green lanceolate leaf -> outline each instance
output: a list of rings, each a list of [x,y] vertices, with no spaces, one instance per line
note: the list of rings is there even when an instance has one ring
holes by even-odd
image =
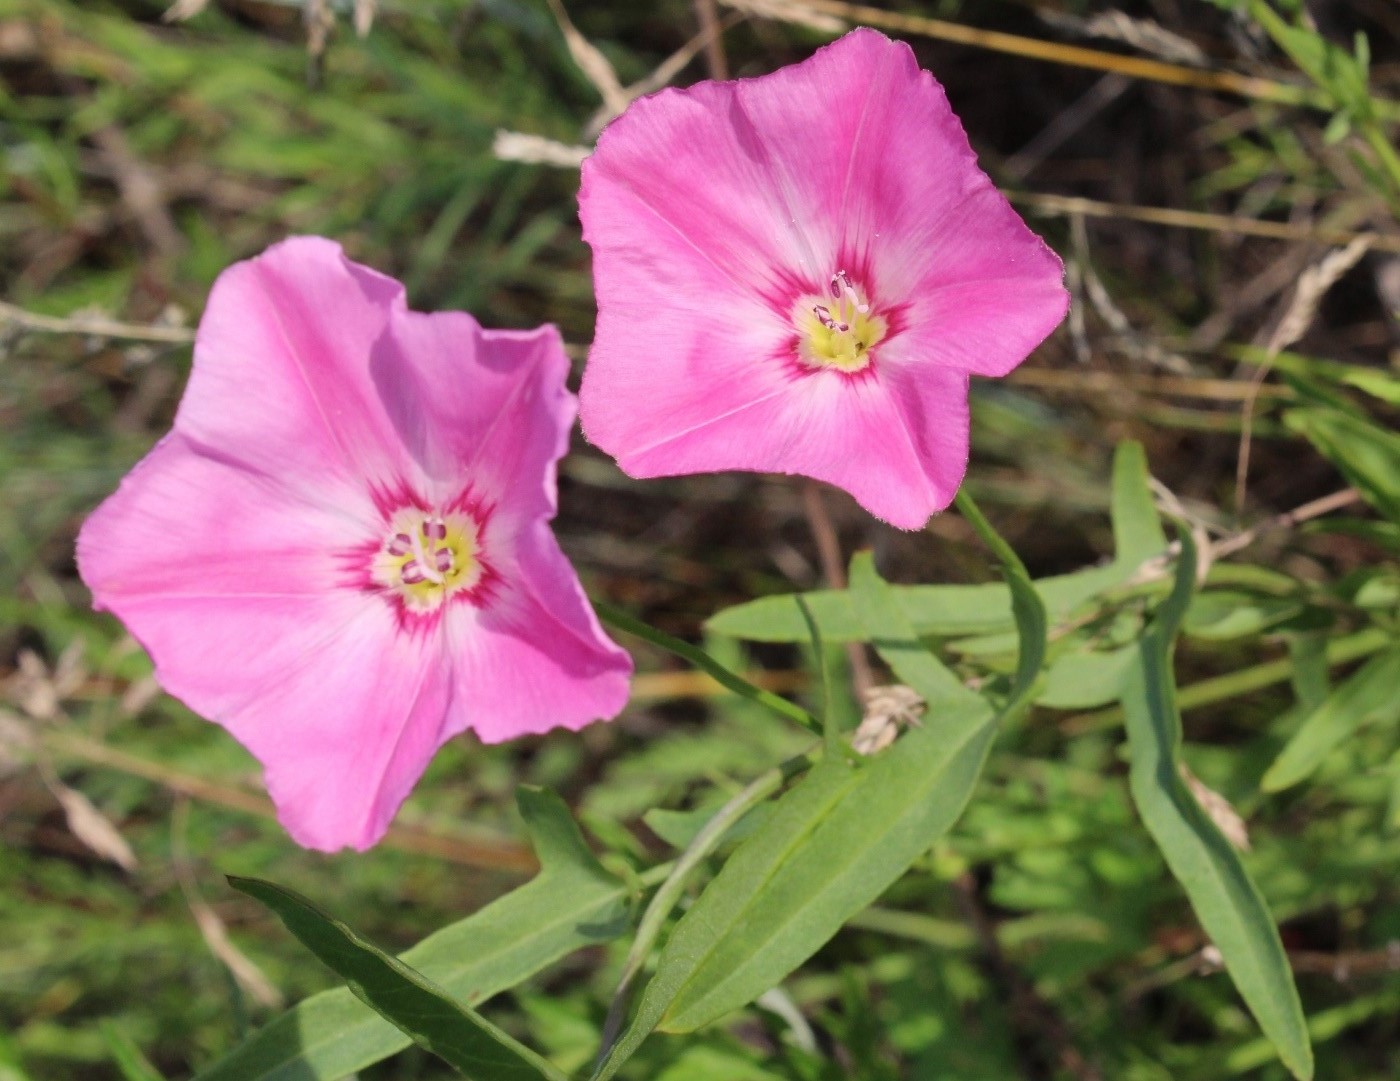
[[[260,880],[230,876],[229,883],[273,910],[294,936],[325,964],[346,980],[351,992],[425,1048],[474,1081],[569,1081],[564,1073],[450,995],[403,962],[375,948],[338,920],[329,917],[304,897],[289,889]]]
[[[1157,510],[1150,483],[1151,479],[1143,446],[1136,441],[1124,441],[1117,446],[1113,463],[1112,490],[1112,524],[1115,547],[1115,563],[1126,569],[1134,569],[1145,561],[1162,553],[1168,544]]]
[[[1299,1078],[1311,1078],[1313,1067],[1311,1048],[1293,977],[1272,916],[1237,853],[1188,790],[1180,774],[1181,725],[1172,666],[1173,643],[1195,587],[1196,551],[1188,530],[1180,530],[1181,553],[1172,592],[1140,642],[1137,657],[1126,673],[1122,698],[1131,754],[1130,788],[1138,810],[1172,872],[1185,891],[1200,922],[1222,955],[1226,970],[1285,1065]]]
[[[840,730],[831,709],[832,687],[830,667],[819,627],[802,597],[798,595],[795,599],[809,632],[813,661],[819,670],[821,698],[821,708],[817,715],[820,723],[824,741],[828,751],[833,750],[840,738]]]
[[[1038,705],[1055,710],[1075,710],[1090,709],[1116,702],[1120,700],[1123,676],[1136,657],[1138,647],[1134,644],[1113,650],[1064,653],[1050,664],[1036,699]]]
[[[535,879],[463,920],[443,928],[404,953],[401,957],[460,1001],[475,1005],[522,981],[572,951],[616,938],[627,925],[629,890],[600,866],[589,850],[562,801],[551,792],[523,787],[516,796],[542,866]],[[265,1026],[200,1075],[196,1081],[331,1081],[350,1075],[411,1045],[410,1039],[343,988],[313,996]]]
[[[1371,659],[1313,709],[1263,777],[1260,786],[1267,791],[1278,791],[1294,785],[1309,776],[1321,763],[1327,754],[1364,725],[1375,723],[1393,724],[1400,721],[1400,646]]]
[[[114,1062],[125,1081],[165,1081],[164,1077],[148,1060],[131,1038],[114,1022],[104,1021],[100,1029],[103,1040],[106,1044]]]
[[[1400,436],[1362,418],[1337,410],[1315,408],[1289,411],[1285,418],[1287,425],[1304,435],[1323,455],[1329,459],[1368,502],[1393,522],[1400,522]]]
[[[879,577],[869,552],[861,552],[853,557],[850,568],[851,596],[857,616],[861,619],[865,635],[898,679],[918,693],[933,711],[945,702],[964,705],[981,701],[920,639],[899,591]]]
[[[1018,556],[982,514],[965,488],[956,495],[956,505],[1000,561],[1010,590],[1018,640],[1017,665],[1004,713],[1014,715],[1029,707],[1037,681],[1045,660],[1048,635],[1048,619],[1046,609]],[[1127,539],[1119,542],[1128,547],[1139,543],[1138,533],[1143,523],[1136,520],[1136,507],[1134,520],[1123,529]],[[1156,524],[1156,511],[1150,509],[1152,524]]]
[[[1151,495],[1145,457],[1139,443],[1120,443],[1114,458],[1112,493],[1112,520],[1117,551],[1113,563],[1034,582],[1051,619],[1057,621],[1096,596],[1125,582],[1145,560],[1161,553],[1167,545]],[[1007,585],[999,584],[895,587],[919,635],[955,638],[1006,633],[1015,630],[1012,593]],[[723,610],[706,622],[707,630],[756,641],[799,642],[808,640],[807,625],[792,595],[763,598]],[[825,590],[802,594],[827,643],[861,640],[866,633],[848,591]]]
[[[791,848],[799,846],[808,830],[822,819],[847,790],[855,770],[843,760],[828,759],[821,762],[779,800],[759,830],[735,852],[720,873],[676,927],[661,954],[655,974],[646,987],[635,1015],[593,1075],[599,1081],[612,1077],[657,1026],[666,1011],[706,959],[706,946],[712,949],[724,934],[735,933],[737,922],[756,887],[762,890],[763,876]],[[696,921],[720,920],[709,933]],[[741,873],[753,876],[746,884],[735,881]]]
[[[651,1031],[690,1032],[749,1002],[780,981],[825,944],[846,921],[874,901],[959,818],[975,786],[997,727],[991,705],[967,688],[919,642],[897,592],[879,578],[867,553],[851,563],[851,592],[862,620],[862,635],[873,641],[897,677],[924,697],[929,706],[921,727],[907,732],[888,749],[856,765],[844,757],[828,756],[780,799],[758,829],[738,849],[672,932],[632,1022],[599,1066],[595,1079],[611,1078]],[[1037,669],[1044,644],[1043,630],[1025,646]],[[1017,683],[1010,707],[1022,708],[1030,688]]]
[[[602,602],[594,602],[594,606],[601,620],[613,627],[637,636],[690,662],[732,692],[766,707],[777,715],[817,733],[821,732],[821,724],[805,710],[790,701],[756,686],[722,665],[702,649],[657,629],[626,613]],[[805,638],[808,626],[806,613],[798,608],[798,615],[803,624]]]

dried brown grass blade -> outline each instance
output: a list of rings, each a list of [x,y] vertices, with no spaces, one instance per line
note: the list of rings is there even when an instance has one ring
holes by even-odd
[[[1302,273],[1291,300],[1267,342],[1265,361],[1256,368],[1249,383],[1250,391],[1242,408],[1242,431],[1237,457],[1235,495],[1235,511],[1238,516],[1244,509],[1252,444],[1253,421],[1259,389],[1267,377],[1278,354],[1299,340],[1314,320],[1322,298],[1376,243],[1378,238],[1373,234],[1356,235],[1344,248],[1333,251]]]
[[[598,92],[605,105],[614,115],[618,115],[626,108],[630,100],[615,70],[605,56],[577,30],[560,0],[548,0],[548,4],[563,35],[570,53],[576,64]]]
[[[175,0],[162,15],[162,21],[169,23],[186,21],[198,15],[208,6],[209,0]]]
[[[792,6],[804,9],[806,14],[825,15],[890,31],[912,34],[1016,56],[1096,70],[1117,72],[1136,78],[1177,86],[1228,93],[1254,100],[1319,107],[1325,105],[1311,89],[1294,84],[1227,71],[1207,70],[1150,58],[1128,56],[968,26],[943,20],[835,0],[791,0]],[[1391,116],[1400,105],[1382,101],[1381,110]]]
[[[95,854],[131,873],[137,868],[137,859],[131,847],[114,824],[83,794],[63,784],[54,778],[49,778],[48,785],[64,811],[67,824],[73,835]]]

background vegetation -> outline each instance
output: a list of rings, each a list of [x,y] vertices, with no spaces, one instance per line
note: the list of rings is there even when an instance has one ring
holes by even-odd
[[[803,746],[800,734],[641,645],[634,703],[616,724],[486,750],[463,738],[438,757],[386,843],[365,856],[323,857],[297,850],[273,822],[252,761],[226,736],[157,692],[145,657],[113,620],[92,614],[71,560],[77,525],[168,425],[189,363],[189,335],[216,272],[288,233],[323,233],[407,284],[416,308],[464,307],[492,326],[557,322],[582,359],[593,317],[587,250],[579,239],[571,169],[498,157],[499,129],[585,146],[610,107],[665,80],[766,73],[862,20],[907,40],[946,86],[984,165],[1067,260],[1077,308],[1068,323],[1010,380],[976,386],[971,488],[1037,578],[1110,556],[1109,462],[1120,439],[1143,442],[1161,506],[1191,523],[1218,568],[1190,615],[1179,661],[1188,763],[1219,823],[1249,836],[1246,861],[1282,925],[1324,1079],[1400,1077],[1400,677],[1366,659],[1393,643],[1400,600],[1400,457],[1393,426],[1400,397],[1400,163],[1389,141],[1400,97],[1400,12],[1386,0],[1314,3],[1297,30],[1296,5],[1155,0],[1121,4],[928,0],[855,10],[829,0],[572,4],[569,28],[544,0],[433,0],[372,4],[181,0],[175,21],[141,0],[0,0],[0,696],[0,1080],[186,1076],[208,1066],[283,1005],[334,983],[260,906],[226,886],[223,873],[263,875],[302,889],[383,946],[403,948],[524,880],[535,867],[511,795],[522,780],[559,790],[615,872],[663,858],[680,825],[647,811],[714,798]],[[1284,1078],[1129,802],[1120,713],[1099,701],[1105,657],[1139,628],[1132,612],[1074,627],[1062,693],[1001,734],[967,815],[909,877],[784,985],[787,998],[692,1036],[651,1041],[624,1076],[680,1081],[792,1078]],[[821,583],[823,565],[800,488],[779,478],[724,476],[635,484],[581,442],[564,466],[559,535],[593,593],[692,640],[719,607]],[[486,1007],[491,1018],[572,1069],[591,1057],[626,943],[581,951]],[[993,574],[965,520],[948,514],[912,536],[876,526],[839,492],[825,500],[845,551],[867,545],[892,581],[974,582]],[[810,651],[710,635],[714,652],[780,690],[809,694]],[[443,1065],[413,1050],[363,1072],[376,1081],[447,1076]],[[995,663],[997,644],[954,636],[944,649],[970,672]],[[712,14],[723,38],[695,40]],[[811,1030],[781,1012],[795,1002]]]

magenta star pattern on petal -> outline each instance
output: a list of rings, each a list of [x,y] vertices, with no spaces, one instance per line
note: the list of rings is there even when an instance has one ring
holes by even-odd
[[[469,728],[486,743],[615,716],[626,702],[632,662],[604,633],[548,525],[556,510],[556,462],[566,450],[576,404],[564,385],[568,363],[554,327],[525,332],[484,330],[466,313],[419,314],[407,309],[401,284],[346,259],[337,244],[316,238],[294,238],[226,271],[216,283],[198,332],[192,374],[172,430],[84,525],[78,544],[79,568],[99,608],[112,610],[149,650],[162,686],[197,712],[223,725],[261,761],[281,821],[299,843],[317,849],[374,845],[440,745]]]
[[[841,486],[876,516],[902,528],[918,528],[953,499],[965,471],[968,452],[968,377],[1005,375],[1051,332],[1069,308],[1060,259],[1026,226],[980,168],[942,89],[906,46],[861,28],[796,65],[761,78],[667,90],[636,102],[605,130],[583,168],[580,204],[585,238],[592,247],[600,314],[581,392],[584,433],[633,476],[650,477],[732,469],[802,474]]]

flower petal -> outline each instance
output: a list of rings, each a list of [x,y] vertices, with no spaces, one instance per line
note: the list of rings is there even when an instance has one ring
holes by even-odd
[[[859,28],[801,63],[758,79],[703,84],[637,101],[606,130],[584,168],[580,202],[585,238],[592,246],[600,313],[580,396],[585,434],[634,476],[662,476],[723,469],[769,470],[810,475],[844,487],[875,515],[910,529],[950,502],[967,462],[967,373],[1005,374],[1047,335],[1068,308],[1061,262],[1019,219],[982,171],[941,87],[903,44]],[[872,350],[873,367],[854,379],[835,372],[804,372],[797,361],[800,325],[792,313],[843,269],[891,330]]]
[[[890,342],[891,355],[910,361],[928,361],[977,375],[1001,377],[1013,369],[1058,326],[1068,311],[1070,298],[1063,284],[1063,265],[1059,257],[1031,232],[1000,192],[990,187],[969,196],[920,241],[926,250],[937,253],[937,259],[911,290],[906,332]]]
[[[874,374],[852,377],[830,371],[800,376],[741,407],[718,412],[696,406],[690,425],[678,426],[667,436],[619,458],[619,463],[631,476],[648,477],[735,469],[796,474],[817,478],[846,489],[869,513],[902,529],[920,529],[934,512],[948,505],[961,481],[968,455],[967,376],[933,369],[882,376]],[[725,403],[737,395],[717,386],[712,401]]]
[[[459,495],[464,477],[471,482],[473,494],[514,521],[552,518],[556,510],[556,461],[566,452],[577,405],[565,384],[570,365],[557,329],[548,324],[531,331],[485,330],[467,313],[422,314],[401,309],[394,312],[386,332],[375,345],[369,368],[400,437],[444,500]]]
[[[451,668],[442,655],[440,636],[417,638],[401,633],[396,618],[380,598],[342,593],[292,599],[257,595],[189,598],[167,595],[123,597],[111,607],[156,660],[156,675],[163,687],[195,711],[221,724],[264,765],[266,783],[283,825],[300,845],[329,852],[347,846],[362,850],[377,842],[441,743],[450,694]]]
[[[392,607],[381,597],[361,591],[342,556],[367,536],[361,521],[289,500],[279,484],[209,455],[178,431],[162,442],[85,523],[78,540],[79,567],[98,608],[112,610],[152,655],[160,685],[194,710],[228,728],[266,767],[267,782],[284,824],[298,842],[313,848],[367,847],[377,840],[439,744],[451,686],[450,669],[442,657],[441,638],[402,634]]]
[[[391,310],[403,306],[403,287],[394,280],[347,260],[338,244],[315,237],[296,237],[271,247],[262,255],[227,269],[214,285],[197,335],[193,371],[176,419],[176,429],[234,460],[274,478],[315,476],[324,487],[363,489],[367,479],[386,486],[403,479],[413,463],[400,444],[369,371],[370,349],[388,322]]]
[[[84,522],[77,543],[78,566],[98,608],[119,609],[122,598],[153,595],[186,598],[258,595],[299,599],[346,586],[348,575],[335,555],[373,538],[373,510],[366,495],[338,510],[288,494],[286,483],[233,464],[177,431],[167,436],[123,479],[121,487]]]
[[[627,703],[632,658],[605,635],[574,573],[550,531],[541,524],[518,537],[514,569],[503,576],[506,585],[481,608],[458,604],[447,615],[446,626],[455,675],[454,732],[470,727],[484,743],[492,743],[562,727],[575,731],[594,721],[614,718]]]

